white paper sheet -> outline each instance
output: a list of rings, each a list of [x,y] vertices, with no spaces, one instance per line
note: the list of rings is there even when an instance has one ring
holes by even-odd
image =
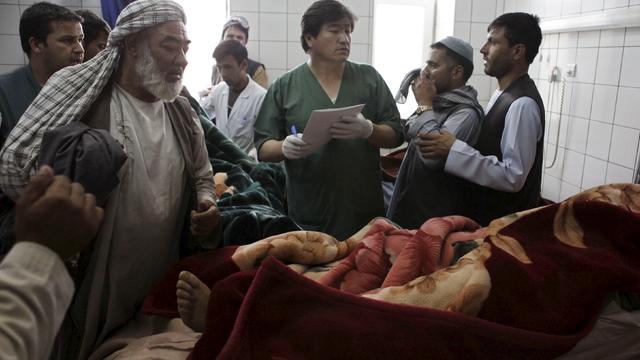
[[[364,108],[365,104],[359,104],[347,107],[322,109],[312,111],[304,130],[302,139],[311,146],[311,149],[316,149],[331,140],[330,129],[333,123],[340,120],[342,116],[349,115],[355,116]]]

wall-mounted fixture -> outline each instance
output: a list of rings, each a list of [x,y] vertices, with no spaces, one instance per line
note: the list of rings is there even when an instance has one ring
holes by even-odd
[[[565,75],[568,77],[574,77],[576,76],[577,64],[567,64],[565,70]]]
[[[541,28],[543,33],[552,33],[581,31],[635,27],[640,26],[640,7],[630,7],[626,8],[612,9],[594,13],[575,16],[569,16],[541,21]]]
[[[560,89],[560,99],[558,123],[556,133],[554,153],[553,158],[550,164],[547,163],[545,158],[545,169],[551,169],[556,163],[558,153],[561,128],[565,93],[567,77],[575,76],[576,66],[575,64],[568,64],[565,72],[565,76],[561,76],[561,71],[558,66],[554,66],[551,70],[548,79],[550,87],[546,104],[548,104],[550,110],[553,108],[552,103],[554,96],[555,88],[554,83],[562,81]],[[547,154],[548,150],[549,142],[547,142]],[[568,75],[571,71],[572,75]]]

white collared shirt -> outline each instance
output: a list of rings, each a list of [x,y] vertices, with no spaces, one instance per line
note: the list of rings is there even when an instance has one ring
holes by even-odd
[[[267,91],[249,77],[249,81],[247,85],[239,95],[229,115],[228,113],[229,86],[223,81],[215,86],[209,94],[203,101],[202,106],[211,118],[215,116],[216,125],[220,131],[222,133],[233,141],[242,149],[248,153],[254,148],[253,137],[253,128],[263,100]]]
[[[484,156],[477,150],[460,140],[456,140],[451,148],[445,164],[445,172],[464,178],[471,182],[500,191],[514,193],[522,189],[535,160],[536,150],[536,144],[542,136],[542,127],[539,107],[531,97],[521,97],[514,101],[510,106],[505,118],[504,128],[500,144],[502,155],[502,162],[495,156]],[[495,102],[503,92],[497,89],[488,103],[485,113],[488,113]]]

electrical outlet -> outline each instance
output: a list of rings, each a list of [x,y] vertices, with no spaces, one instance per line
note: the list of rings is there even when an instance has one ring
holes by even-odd
[[[567,77],[574,77],[576,76],[577,64],[567,64],[566,67],[565,73]]]
[[[548,78],[549,83],[550,82],[555,82],[560,81],[560,69],[556,66],[552,67],[552,68]]]

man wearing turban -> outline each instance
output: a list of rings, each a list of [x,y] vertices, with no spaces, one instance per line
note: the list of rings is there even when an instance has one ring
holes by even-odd
[[[119,146],[109,148],[118,159],[117,151],[123,151],[122,161],[107,162],[79,162],[78,158],[86,155],[85,151],[75,155],[76,165],[65,167],[71,179],[83,183],[77,176],[112,171],[114,187],[102,198],[105,212],[104,220],[91,251],[74,260],[77,290],[53,351],[53,358],[86,358],[115,329],[123,325],[135,315],[148,291],[178,258],[183,226],[188,218],[191,234],[201,237],[212,236],[215,232],[219,216],[215,203],[213,173],[208,158],[201,125],[186,99],[178,95],[182,87],[181,79],[187,63],[185,55],[190,44],[185,29],[185,14],[180,5],[170,0],[139,0],[126,7],[119,16],[115,27],[109,36],[107,48],[89,62],[67,68],[53,75],[10,134],[0,154],[0,188],[15,201],[43,158],[58,160],[45,145],[52,132],[76,132],[102,138]],[[89,182],[83,185],[91,192],[102,185]],[[69,219],[69,226],[73,226],[73,219]]]

